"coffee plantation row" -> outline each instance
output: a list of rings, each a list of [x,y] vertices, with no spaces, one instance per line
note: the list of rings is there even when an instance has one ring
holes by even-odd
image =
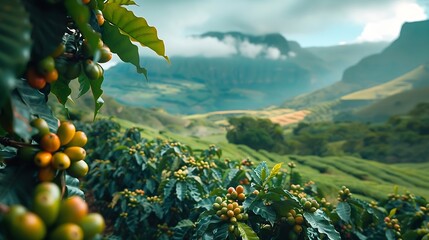
[[[194,149],[179,142],[159,138],[151,140],[142,138],[140,133],[141,129],[133,128],[123,131],[118,123],[108,120],[101,120],[93,124],[83,124],[77,125],[88,135],[89,141],[86,146],[91,170],[83,183],[89,200],[103,215],[110,225],[105,235],[113,239],[284,239],[328,239],[427,239],[429,235],[429,204],[424,198],[408,193],[393,193],[380,202],[367,202],[353,197],[351,190],[346,187],[339,189],[338,196],[322,196],[317,190],[317,182],[300,182],[299,169],[293,162],[276,165],[270,170],[264,162],[256,166],[250,160],[222,159],[222,150],[213,145],[204,150]]]

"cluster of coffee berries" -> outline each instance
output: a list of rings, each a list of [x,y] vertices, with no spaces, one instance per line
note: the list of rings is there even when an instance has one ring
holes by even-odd
[[[250,183],[249,179],[245,177],[246,178],[244,178],[240,180],[239,179],[239,184],[242,185],[246,185],[250,184]]]
[[[125,189],[119,193],[126,198],[128,207],[137,207],[138,203],[139,205],[140,198],[144,196],[144,190],[138,189],[134,190],[136,191],[131,191],[127,189]]]
[[[201,160],[197,160],[193,157],[192,156],[185,160],[184,161],[185,163],[195,167],[199,170],[208,169],[212,166],[216,166],[212,164],[211,164],[207,161]]]
[[[289,191],[291,194],[300,198],[304,198],[308,195],[304,192],[304,188],[299,184],[292,184],[290,185],[290,189]]]
[[[137,145],[132,146],[128,149],[128,153],[131,155],[133,155],[137,153],[141,155],[141,156],[145,156],[145,154],[143,150],[142,151],[142,146],[139,144],[135,144]]]
[[[393,201],[398,200],[407,201],[407,202],[411,201],[415,199],[415,196],[409,192],[405,192],[407,193],[401,195],[397,194],[392,194],[394,193],[388,194],[388,199]]]
[[[332,204],[324,198],[323,197],[320,201],[320,203],[322,211],[324,211],[326,213],[331,211],[332,209]]]
[[[148,202],[159,203],[163,202],[162,201],[162,199],[158,196],[148,196],[147,199]]]
[[[424,225],[423,227],[417,229],[416,231],[417,235],[422,236],[421,240],[429,240],[429,222],[428,222],[425,227]]]
[[[57,133],[51,133],[47,122],[41,118],[37,118],[30,122],[32,127],[38,130],[38,133],[32,137],[38,142],[38,145],[28,146],[18,149],[17,156],[19,160],[31,162],[40,168],[38,175],[40,181],[51,181],[54,179],[57,170],[66,170],[69,175],[73,177],[82,177],[86,175],[88,171],[88,164],[83,160],[86,156],[86,152],[83,146],[87,143],[87,138],[84,132],[76,130],[75,126],[70,122],[62,122],[57,131]]]
[[[173,236],[174,232],[169,228],[167,224],[163,223],[165,224],[158,224],[157,226],[158,230],[158,234],[159,238],[162,234],[165,234],[169,236],[169,237]]]
[[[27,210],[24,206],[18,205],[14,205],[10,207],[4,218],[7,233],[11,239],[26,239],[30,240],[53,239],[92,239],[103,232],[105,225],[104,219],[99,213],[88,213],[88,207],[85,201],[81,198],[77,196],[73,196],[67,199],[61,200],[61,193],[59,187],[53,183],[42,183],[36,186],[33,200],[32,211]]]
[[[242,185],[238,185],[236,188],[230,187],[228,189],[228,193],[226,194],[226,198],[229,200],[235,201],[237,200],[241,202],[245,200],[246,196],[244,192],[244,188]]]
[[[420,206],[420,211],[424,212],[422,213],[428,215],[429,215],[429,203],[427,204],[425,205],[427,206]]]
[[[249,166],[249,167],[254,165],[254,164],[249,158],[245,158],[247,159],[244,159],[241,161],[241,165],[245,166]]]
[[[183,170],[181,169],[178,170],[173,173],[173,174],[175,178],[179,181],[184,181],[186,178],[188,174],[188,170],[186,169]]]
[[[345,186],[342,186],[341,190],[338,192],[338,196],[337,200],[340,202],[342,202],[347,201],[350,197],[351,199],[352,193],[350,191],[350,189]]]
[[[26,77],[28,84],[32,87],[36,89],[41,89],[45,87],[47,83],[52,83],[58,80],[58,72],[55,66],[55,62],[54,58],[62,54],[65,48],[63,44],[60,44],[53,54],[42,59],[35,64],[30,64],[26,72]]]
[[[236,188],[230,187],[227,194],[226,194],[225,198],[219,197],[221,196],[216,197],[215,202],[213,205],[213,210],[215,210],[217,215],[220,219],[229,223],[228,231],[236,236],[240,236],[237,225],[237,222],[242,221],[248,221],[248,214],[244,212],[244,208],[241,204],[245,199],[244,188],[239,184]]]
[[[294,169],[292,168],[296,168],[296,164],[294,162],[290,162],[287,164],[289,168]]]
[[[297,234],[299,235],[302,231],[303,229],[302,225],[304,224],[304,218],[302,214],[296,212],[296,210],[292,209],[286,214],[286,220],[292,227],[293,225],[293,231]]]
[[[398,219],[394,218],[386,217],[385,216],[384,221],[386,225],[387,229],[392,229],[396,236],[398,240],[401,240],[401,230]]]
[[[319,203],[314,199],[311,200],[306,198],[301,198],[300,201],[303,206],[303,209],[308,212],[313,213],[317,211],[320,207]]]

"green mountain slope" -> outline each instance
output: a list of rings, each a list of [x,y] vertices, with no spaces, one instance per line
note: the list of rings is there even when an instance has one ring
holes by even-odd
[[[341,100],[376,100],[385,98],[405,91],[423,87],[429,86],[429,65],[422,65],[405,74],[386,83],[352,93],[341,97]]]
[[[412,109],[418,104],[424,102],[429,102],[429,86],[424,88],[414,89],[402,92],[386,98],[382,100],[376,102],[355,112],[353,115],[358,119],[361,119],[365,121],[383,121],[394,115],[404,114]]]
[[[302,156],[288,155],[280,155],[262,150],[256,151],[244,145],[236,145],[227,143],[224,136],[214,136],[201,138],[184,136],[166,131],[161,134],[155,129],[118,119],[122,126],[128,127],[137,125],[143,129],[142,136],[150,139],[158,137],[176,140],[188,145],[195,149],[205,149],[211,144],[215,144],[222,149],[223,157],[233,160],[240,160],[248,158],[256,163],[264,161],[271,167],[280,162],[283,163],[285,168],[288,162],[293,161],[297,164],[297,171],[301,174],[304,181],[312,180],[316,182],[322,192],[328,195],[335,196],[339,188],[343,185],[347,185],[353,193],[362,198],[369,199],[379,199],[384,198],[389,193],[393,192],[395,186],[398,186],[400,192],[410,191],[417,195],[428,197],[427,184],[429,177],[425,172],[429,167],[429,163],[413,164],[386,164],[347,156],[331,157]]]
[[[399,38],[392,43],[380,53],[369,56],[363,59],[355,65],[347,69],[344,73],[341,81],[315,92],[297,97],[292,100],[285,103],[285,106],[298,108],[307,106],[324,101],[331,101],[353,92],[375,86],[384,83],[402,75],[414,69],[420,65],[429,62],[429,21],[421,21],[419,22],[405,23],[402,27]]]

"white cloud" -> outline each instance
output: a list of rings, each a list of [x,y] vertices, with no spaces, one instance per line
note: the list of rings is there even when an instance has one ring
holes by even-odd
[[[360,42],[369,41],[373,42],[378,41],[389,41],[395,39],[399,35],[401,27],[404,22],[418,21],[427,19],[424,8],[416,3],[406,2],[398,2],[397,4],[393,5],[390,9],[386,9],[384,13],[382,18],[376,19],[378,20],[367,22],[361,34],[357,37],[357,41]]]
[[[246,40],[242,42],[240,42],[238,47],[239,51],[242,56],[250,58],[254,58],[261,54],[264,49],[264,46],[259,44],[253,44]]]
[[[280,50],[277,48],[272,47],[268,47],[266,50],[266,58],[275,60],[280,59],[286,59],[286,56],[282,55],[281,54]]]

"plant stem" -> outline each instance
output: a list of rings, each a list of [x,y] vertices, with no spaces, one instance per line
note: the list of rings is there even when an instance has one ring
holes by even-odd
[[[0,137],[0,144],[7,146],[11,146],[16,148],[29,147],[38,147],[38,145],[36,145],[28,143],[21,142],[12,140],[12,139],[5,137]]]

